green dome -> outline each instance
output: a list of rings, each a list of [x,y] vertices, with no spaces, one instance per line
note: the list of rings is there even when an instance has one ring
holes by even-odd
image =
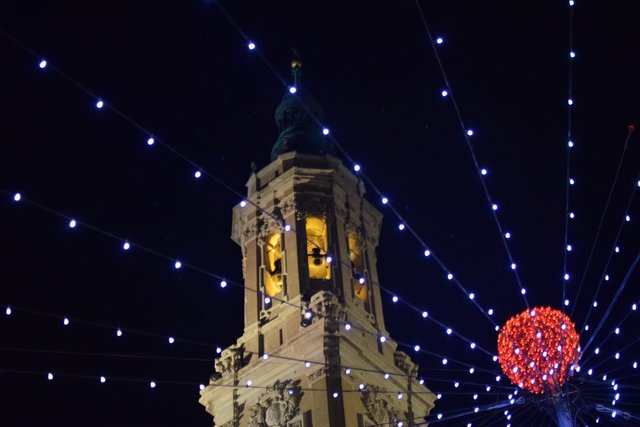
[[[295,93],[287,93],[282,99],[275,112],[275,120],[279,130],[279,135],[271,151],[271,159],[275,160],[279,154],[294,151],[307,154],[316,154],[320,155],[333,152],[327,137],[323,136],[321,123],[323,119],[322,109],[317,102],[302,86],[301,75],[301,65],[299,61],[294,61],[292,65]]]

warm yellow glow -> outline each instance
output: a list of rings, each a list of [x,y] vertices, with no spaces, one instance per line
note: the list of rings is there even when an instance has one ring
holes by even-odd
[[[265,258],[266,263],[265,268],[265,291],[271,298],[282,291],[283,283],[282,266],[281,233],[273,233],[267,240],[265,247]]]
[[[355,296],[365,302],[367,301],[367,286],[359,283],[357,275],[358,276],[362,275],[364,270],[364,264],[363,249],[359,239],[355,233],[352,232],[348,234],[349,256],[354,276],[352,279],[354,286],[354,290]]]
[[[326,221],[320,217],[311,216],[306,218],[306,226],[307,248],[308,259],[309,277],[313,279],[330,279],[331,275],[330,265],[326,262],[326,258],[328,243]]]

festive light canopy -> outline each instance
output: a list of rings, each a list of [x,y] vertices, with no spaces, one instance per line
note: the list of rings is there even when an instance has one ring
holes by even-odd
[[[534,393],[557,392],[558,388],[565,384],[573,371],[573,367],[578,361],[580,354],[579,337],[574,324],[567,315],[558,310],[547,307],[538,307],[525,311],[511,318],[507,321],[498,337],[498,345],[499,361],[503,371],[510,380],[521,388]]]

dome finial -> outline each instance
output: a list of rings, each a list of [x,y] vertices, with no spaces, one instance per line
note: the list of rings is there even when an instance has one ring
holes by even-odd
[[[299,54],[296,49],[292,49],[293,55],[294,53],[294,58],[292,59],[291,64],[292,73],[294,80],[294,86],[300,90],[302,83],[302,61]]]

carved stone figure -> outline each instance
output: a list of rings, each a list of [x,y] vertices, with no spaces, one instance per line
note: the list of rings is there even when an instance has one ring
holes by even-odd
[[[367,385],[361,395],[362,401],[367,417],[377,424],[385,425],[389,424],[394,426],[398,420],[398,415],[397,411],[388,401],[385,397],[386,395],[385,390],[379,387],[372,385]]]
[[[298,414],[300,401],[302,394],[299,381],[286,380],[282,382],[276,381],[272,387],[268,387],[266,392],[259,397],[257,403],[252,406],[249,410],[249,427],[285,427],[287,423]]]

